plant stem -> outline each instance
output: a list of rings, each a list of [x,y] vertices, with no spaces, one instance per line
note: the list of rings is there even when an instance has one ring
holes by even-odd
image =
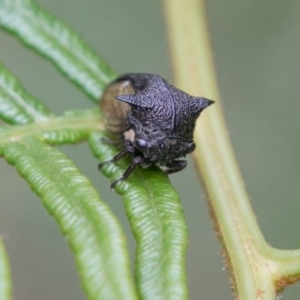
[[[0,147],[7,143],[17,141],[30,136],[37,136],[46,141],[52,144],[75,143],[87,138],[88,134],[95,129],[103,129],[103,125],[101,121],[101,116],[98,110],[83,111],[73,112],[75,113],[70,112],[63,116],[53,116],[42,122],[23,125],[7,126],[1,128],[0,133]],[[64,129],[72,137],[68,139],[66,135],[61,139],[58,135],[63,133]]]
[[[280,288],[299,279],[300,267],[300,254],[299,250],[287,251],[273,249],[266,243],[258,226],[245,189],[228,135],[219,97],[208,33],[205,12],[204,1],[194,0],[183,1],[179,0],[165,0],[165,4],[176,83],[182,89],[194,95],[203,96],[217,101],[215,105],[204,112],[196,126],[195,137],[197,148],[194,154],[195,162],[206,189],[214,218],[217,225],[217,231],[226,250],[228,262],[233,279],[233,286],[237,299],[274,299],[276,291],[280,289],[278,283],[282,275],[291,278],[285,281]]]
[[[8,260],[6,252],[4,248],[4,245],[1,239],[0,242],[0,299],[7,300],[11,299],[12,297],[12,287],[10,269]]]

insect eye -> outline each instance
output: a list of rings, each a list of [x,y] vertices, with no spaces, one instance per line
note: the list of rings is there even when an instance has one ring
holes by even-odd
[[[137,139],[135,142],[136,147],[141,150],[145,149],[146,148],[148,144],[147,144],[146,140],[141,139]]]
[[[194,142],[191,142],[187,143],[188,150],[189,152],[187,153],[190,153],[194,151],[196,147],[195,143]]]

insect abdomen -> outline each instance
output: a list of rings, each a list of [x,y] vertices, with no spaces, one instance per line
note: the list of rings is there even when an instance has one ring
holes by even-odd
[[[121,95],[136,94],[129,80],[125,80],[123,81],[115,81],[108,85],[103,94],[100,100],[100,106],[102,110],[103,120],[107,131],[113,135],[120,135],[126,130],[130,127],[128,116],[131,111],[130,105],[124,102],[115,99],[115,96]]]

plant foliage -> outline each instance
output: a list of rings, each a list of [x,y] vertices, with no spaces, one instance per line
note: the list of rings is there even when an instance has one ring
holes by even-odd
[[[123,231],[110,209],[100,197],[90,182],[66,156],[51,145],[64,144],[73,144],[87,139],[95,156],[102,160],[108,158],[115,151],[112,146],[100,143],[102,125],[101,120],[101,113],[98,108],[89,111],[77,110],[66,112],[59,116],[52,114],[43,103],[29,94],[18,81],[4,66],[0,64],[0,118],[7,124],[0,128],[0,144],[1,154],[8,163],[14,165],[17,171],[39,197],[47,210],[56,220],[62,232],[67,238],[75,259],[84,289],[89,299],[123,299],[125,294],[127,299],[187,299],[186,279],[184,270],[187,239],[187,232],[179,197],[171,186],[167,177],[159,170],[155,168],[147,170],[138,169],[128,182],[116,185],[116,191],[123,196],[125,207],[137,244],[135,281],[130,274],[127,248]],[[0,0],[0,26],[48,59],[66,76],[97,102],[105,85],[117,75],[108,66],[80,37],[64,24],[29,0]],[[4,249],[0,243],[0,291],[1,299],[10,299],[10,289],[9,270]],[[106,176],[116,179],[124,170],[125,165],[121,163],[117,165],[104,166],[103,171]]]

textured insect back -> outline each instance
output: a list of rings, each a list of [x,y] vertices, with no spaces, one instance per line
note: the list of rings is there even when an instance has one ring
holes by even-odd
[[[131,81],[124,79],[121,77],[109,84],[104,91],[103,95],[100,100],[100,105],[106,130],[110,133],[112,137],[121,136],[125,130],[129,127],[129,123],[128,116],[131,110],[130,105],[124,102],[117,100],[115,97],[121,95],[134,94],[135,92],[132,86]]]
[[[102,98],[101,105],[103,111],[106,127],[109,132],[113,134],[120,134],[123,145],[123,149],[114,157],[108,161],[102,162],[99,166],[100,170],[104,164],[117,161],[129,153],[133,157],[132,161],[123,175],[119,179],[112,183],[112,187],[118,182],[127,178],[133,171],[138,164],[145,168],[152,164],[162,167],[168,174],[180,171],[186,167],[187,163],[185,160],[179,160],[195,150],[195,144],[193,140],[193,133],[196,121],[202,111],[214,102],[205,98],[194,97],[176,88],[170,84],[164,79],[157,75],[149,74],[140,74],[130,73],[120,77],[110,84],[106,89]]]
[[[176,121],[174,125],[174,132],[176,132],[178,137],[181,137],[187,140],[193,140],[193,134],[196,122],[198,118],[203,110],[214,102],[205,98],[199,97],[194,97],[187,94],[181,91],[180,90],[180,94],[174,93],[175,96],[173,97],[174,101],[174,105],[176,113]]]

